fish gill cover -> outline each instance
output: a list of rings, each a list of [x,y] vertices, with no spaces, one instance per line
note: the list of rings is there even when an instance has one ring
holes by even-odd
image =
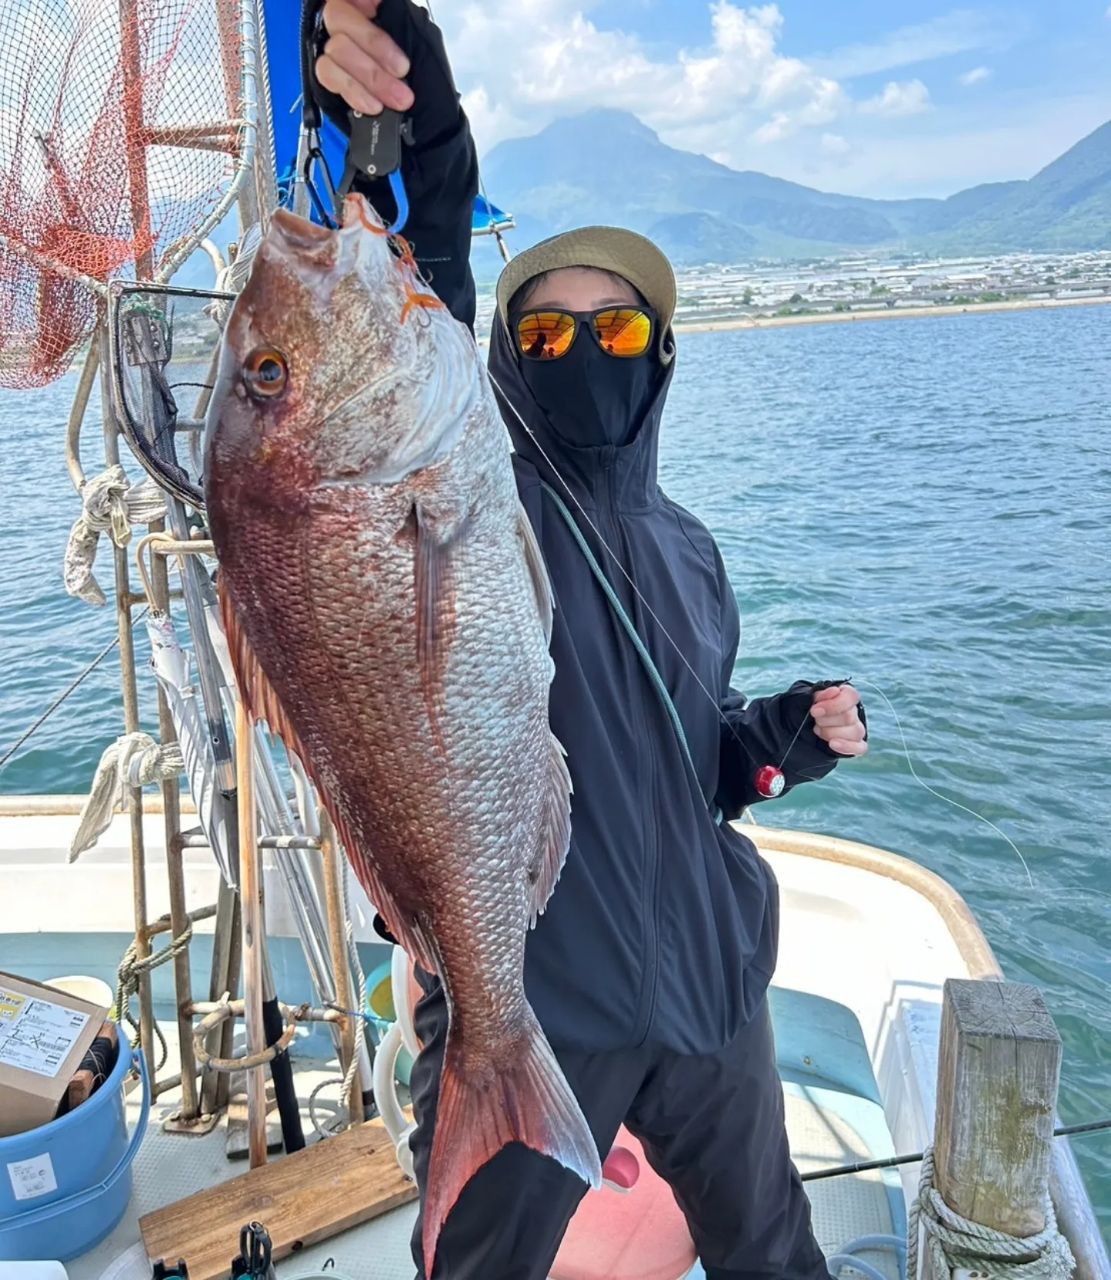
[[[107,281],[121,275],[166,277],[220,212],[231,188],[249,127],[244,104],[242,0],[11,0],[0,7],[0,386],[41,387],[64,372],[78,347],[92,334]]]

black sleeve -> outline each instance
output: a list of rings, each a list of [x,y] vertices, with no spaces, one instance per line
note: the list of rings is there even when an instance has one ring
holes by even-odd
[[[781,694],[749,700],[730,683],[739,643],[739,613],[734,594],[718,557],[723,617],[724,657],[722,675],[719,780],[716,802],[727,820],[738,818],[745,808],[766,798],[756,792],[755,775],[764,764],[782,767],[785,780],[784,794],[800,782],[819,779],[829,773],[843,757],[817,736],[808,710],[818,689],[846,681],[797,681]],[[862,705],[858,708],[862,721],[865,715]]]
[[[415,99],[411,114],[413,144],[403,147],[401,172],[411,209],[403,232],[426,279],[455,317],[473,330],[475,313],[475,287],[469,263],[473,203],[478,190],[478,164],[473,139],[453,81],[441,33],[424,9],[407,0],[383,0],[375,22],[390,34],[410,59],[409,83]],[[384,217],[392,218],[397,210],[387,180],[360,177],[353,184]],[[345,102],[314,82],[313,93],[323,111],[348,135],[350,131],[350,114]],[[327,33],[319,32],[318,41],[322,45]]]

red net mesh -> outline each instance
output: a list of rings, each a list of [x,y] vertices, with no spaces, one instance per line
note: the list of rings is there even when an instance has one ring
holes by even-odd
[[[151,275],[187,251],[197,229],[219,208],[235,171],[241,138],[240,0],[0,0],[0,386],[39,387],[62,373],[95,324],[102,285],[119,274]]]

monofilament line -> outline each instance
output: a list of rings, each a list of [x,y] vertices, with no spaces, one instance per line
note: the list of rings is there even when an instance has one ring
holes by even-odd
[[[1035,889],[1036,885],[1025,857],[1011,838],[989,819],[967,806],[944,795],[920,778],[914,767],[905,736],[898,714],[887,695],[872,681],[865,679],[854,682],[869,686],[882,698],[893,716],[900,738],[904,754],[912,777],[929,793],[958,809],[969,814],[985,824],[1008,844],[1015,854],[1022,866],[1031,889]]]

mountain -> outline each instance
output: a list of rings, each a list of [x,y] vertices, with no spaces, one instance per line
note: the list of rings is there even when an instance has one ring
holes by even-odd
[[[742,261],[757,257],[792,258],[866,250],[1057,250],[1111,247],[1111,122],[1103,126],[1029,180],[979,185],[944,199],[879,200],[828,193],[754,171],[737,171],[704,157],[668,146],[634,116],[609,110],[589,112],[553,123],[533,137],[509,140],[492,149],[482,165],[487,188],[517,217],[520,244],[575,226],[600,222],[627,226],[653,237],[677,264]]]
[[[971,249],[1034,249],[1052,251],[1069,251],[1111,247],[1111,121],[1091,133],[1029,180],[995,185],[993,198],[953,225],[946,240]],[[986,190],[975,188],[950,198],[950,203]]]

